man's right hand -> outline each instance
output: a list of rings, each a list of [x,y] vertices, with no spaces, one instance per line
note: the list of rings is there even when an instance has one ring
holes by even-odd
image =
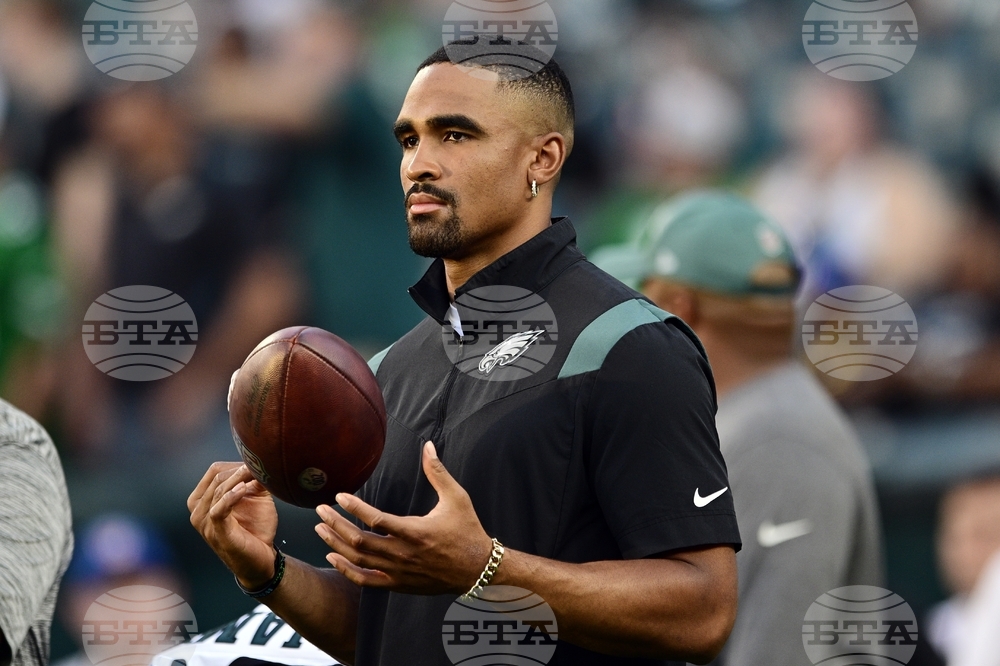
[[[265,586],[274,574],[275,553],[273,545],[278,519],[272,496],[252,475],[243,463],[216,462],[210,468],[187,500],[191,523],[244,587],[253,590]]]

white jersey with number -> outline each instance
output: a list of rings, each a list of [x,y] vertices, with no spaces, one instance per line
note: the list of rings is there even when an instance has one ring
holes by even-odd
[[[155,656],[150,666],[259,666],[263,664],[279,664],[287,666],[334,666],[338,662],[302,637],[264,605],[260,605],[251,612],[219,628],[197,635],[188,642],[177,645]]]

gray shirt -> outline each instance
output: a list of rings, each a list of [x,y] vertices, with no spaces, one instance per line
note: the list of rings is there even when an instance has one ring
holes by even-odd
[[[842,586],[859,584],[882,585],[883,570],[880,519],[868,461],[844,414],[809,371],[799,363],[789,362],[737,388],[720,400],[717,418],[721,447],[727,463],[743,545],[738,557],[739,583],[739,611],[735,627],[718,663],[728,666],[798,666],[808,662],[802,643],[802,620],[812,602],[823,593]]]
[[[49,662],[50,628],[60,580],[70,561],[73,544],[70,509],[66,486],[58,455],[47,433],[35,421],[0,399],[0,627],[13,655],[12,666],[40,666]]]

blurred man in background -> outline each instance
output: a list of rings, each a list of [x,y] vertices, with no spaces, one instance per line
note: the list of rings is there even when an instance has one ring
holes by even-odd
[[[1000,634],[996,631],[1000,624],[1000,550],[991,557],[969,598],[965,614],[966,625],[962,635],[962,639],[949,662],[949,666],[1000,666]]]
[[[63,198],[55,221],[63,237],[86,237],[61,247],[66,265],[87,267],[74,276],[74,314],[81,317],[94,298],[108,289],[129,285],[154,285],[177,293],[189,303],[197,318],[199,333],[196,355],[182,373],[157,383],[117,382],[94,370],[78,344],[68,350],[72,371],[63,378],[64,414],[74,445],[98,461],[117,455],[133,459],[151,455],[175,459],[179,466],[202,448],[197,446],[216,423],[225,422],[224,398],[228,374],[265,335],[294,322],[304,297],[296,264],[285,248],[282,216],[276,192],[281,175],[246,158],[239,178],[218,158],[217,143],[200,135],[197,124],[180,103],[156,83],[127,87],[103,99],[95,111],[94,125],[98,142],[62,170],[56,186]],[[73,260],[82,252],[93,253],[88,260]]]
[[[57,391],[59,346],[63,343],[65,288],[61,280],[49,212],[48,190],[61,159],[84,141],[86,134],[85,119],[93,77],[62,4],[51,0],[7,0],[0,3],[0,86],[7,94],[0,94],[0,395],[34,417],[44,418]]]
[[[0,400],[0,666],[46,666],[49,661],[50,631],[60,581],[71,557],[73,542],[69,501],[59,457],[47,433],[32,419],[7,403]]]
[[[0,5],[0,72],[9,84],[10,92],[5,133],[11,165],[28,173],[46,186],[50,185],[61,160],[85,141],[88,133],[86,118],[98,73],[87,63],[80,45],[79,34],[65,3],[54,0],[4,0]]]
[[[1000,588],[990,580],[990,561],[1000,555],[1000,474],[960,481],[946,492],[941,502],[937,544],[940,572],[946,588],[954,595],[933,609],[929,615],[928,630],[931,645],[951,664],[966,666],[983,666],[1000,664],[1000,644],[994,642],[992,648],[986,647],[1000,622],[995,609],[1000,600]],[[993,623],[984,622],[989,615],[991,606]],[[982,661],[991,652],[995,661]]]
[[[633,240],[655,206],[665,198],[692,188],[719,186],[726,179],[736,154],[747,137],[749,122],[746,101],[726,77],[726,67],[712,58],[719,53],[705,53],[699,37],[709,28],[697,19],[660,16],[643,25],[629,42],[628,48],[636,63],[632,71],[634,92],[620,101],[614,118],[620,164],[615,185],[607,190],[597,203],[595,211],[588,211],[588,226],[584,231],[584,248]]]
[[[940,278],[957,222],[956,213],[941,176],[927,162],[883,139],[880,125],[882,113],[873,90],[855,82],[845,82],[820,74],[811,68],[796,79],[780,118],[791,149],[765,170],[755,188],[754,200],[784,228],[807,270],[801,297],[806,303],[830,289],[853,284],[875,285],[891,289],[910,299],[934,286]]]
[[[1000,177],[996,170],[984,165],[977,168],[968,179],[965,198],[964,223],[948,247],[948,260],[942,282],[934,293],[918,306],[917,317],[920,322],[920,353],[914,359],[912,372],[899,376],[897,381],[882,389],[896,402],[911,401],[916,409],[924,413],[930,408],[952,409],[956,407],[975,410],[1000,403],[1000,250]]]
[[[344,3],[288,0],[279,3],[244,0],[233,5],[231,23],[194,84],[195,113],[216,144],[227,147],[225,163],[243,171],[283,160],[287,174],[281,190],[282,206],[288,213],[289,245],[296,252],[310,287],[308,315],[312,324],[336,333],[364,352],[379,351],[405,333],[421,316],[398,283],[419,278],[425,268],[398,233],[398,183],[394,176],[398,161],[398,144],[382,129],[393,122],[412,72],[406,57],[407,41],[394,34],[391,54],[370,55],[366,73],[361,14]],[[401,63],[405,69],[397,96],[381,101],[379,87],[392,87]],[[363,289],[355,281],[362,272],[365,276]],[[376,263],[384,268],[378,271],[367,270]]]
[[[702,340],[713,370],[719,399],[717,422],[722,450],[728,467],[744,550],[738,555],[740,610],[733,633],[717,663],[729,666],[795,666],[802,663],[802,619],[811,603],[822,593],[845,585],[882,583],[880,519],[867,459],[843,413],[806,368],[793,359],[794,298],[801,277],[791,248],[781,229],[740,197],[708,190],[680,197],[656,209],[637,245],[601,249],[592,257],[595,264],[641,289],[658,306],[684,319]]]

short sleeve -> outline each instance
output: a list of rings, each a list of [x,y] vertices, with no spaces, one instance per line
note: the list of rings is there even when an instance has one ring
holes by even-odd
[[[68,534],[68,509],[63,478],[52,471],[51,463],[38,449],[38,444],[29,445],[0,441],[0,626],[13,654],[16,655],[29,630],[35,625],[44,602],[58,580],[65,565]]]
[[[588,472],[604,516],[625,558],[644,558],[660,553],[728,543],[739,550],[740,538],[725,463],[721,454],[715,422],[716,401],[709,363],[682,322],[670,320],[639,326],[620,339],[597,372],[587,408],[589,435],[587,456]]]

